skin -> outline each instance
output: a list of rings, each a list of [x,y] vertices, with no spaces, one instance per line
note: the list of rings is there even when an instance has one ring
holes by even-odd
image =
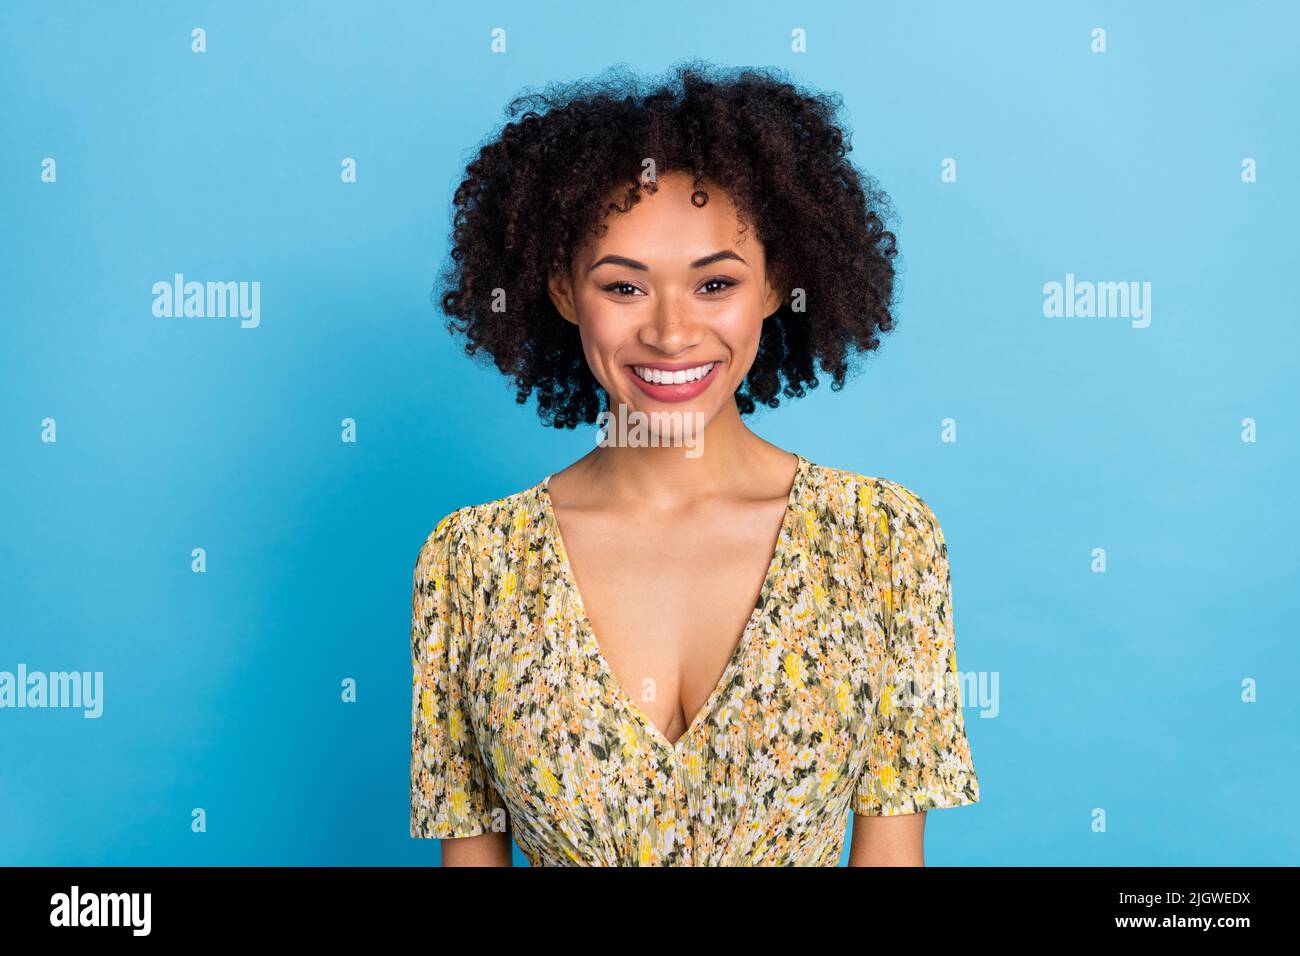
[[[633,704],[670,743],[684,734],[720,679],[751,614],[771,562],[797,462],[794,456],[758,437],[744,424],[734,398],[756,356],[763,322],[780,308],[783,291],[768,271],[761,241],[743,228],[737,210],[723,190],[706,182],[710,200],[700,208],[691,203],[691,177],[677,172],[660,177],[656,194],[645,193],[629,213],[612,215],[606,232],[575,253],[569,274],[552,277],[549,294],[561,316],[578,327],[587,363],[616,410],[701,412],[704,423],[702,455],[691,459],[681,447],[598,447],[551,478],[548,490],[585,611],[607,664]],[[924,813],[890,817],[854,815],[849,866],[923,866]],[[641,392],[630,378],[629,364],[682,361],[722,363],[706,392],[686,402],[662,403]],[[441,840],[443,866],[512,865],[509,833]],[[732,255],[701,265],[693,263],[721,251]]]

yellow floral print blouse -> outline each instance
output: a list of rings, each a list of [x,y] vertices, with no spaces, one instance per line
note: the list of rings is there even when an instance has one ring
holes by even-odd
[[[413,672],[410,833],[413,837],[446,838],[509,830],[532,865],[622,866],[838,865],[850,811],[866,815],[904,814],[978,802],[979,787],[963,722],[953,630],[950,574],[945,539],[935,515],[921,499],[898,483],[821,466],[799,457],[778,540],[755,609],[723,674],[687,732],[674,743],[661,734],[617,681],[589,626],[550,503],[548,481],[486,504],[460,508],[440,520],[419,551],[414,576],[411,640]]]

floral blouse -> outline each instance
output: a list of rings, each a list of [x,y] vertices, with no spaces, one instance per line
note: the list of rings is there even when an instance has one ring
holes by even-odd
[[[411,836],[450,839],[508,829],[532,865],[645,866],[838,865],[850,813],[893,816],[978,802],[979,786],[963,721],[953,630],[950,572],[944,535],[932,510],[910,490],[890,480],[825,467],[798,456],[798,466],[770,567],[751,617],[717,685],[684,736],[670,743],[615,679],[588,622],[550,502],[548,480],[504,498],[456,510],[439,521],[419,552],[414,574],[411,643],[412,665]]]

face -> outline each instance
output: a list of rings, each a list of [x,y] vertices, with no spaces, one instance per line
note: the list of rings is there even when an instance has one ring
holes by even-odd
[[[769,283],[764,250],[752,229],[741,235],[741,223],[730,197],[714,184],[704,183],[709,200],[702,208],[692,204],[692,177],[679,172],[659,178],[657,193],[645,193],[628,213],[613,213],[607,220],[608,230],[575,254],[570,275],[551,280],[551,297],[562,317],[578,326],[587,364],[609,396],[612,410],[623,404],[631,411],[689,413],[707,425],[722,411],[735,409],[734,394],[743,383],[756,355],[763,321],[778,309],[784,296]]]

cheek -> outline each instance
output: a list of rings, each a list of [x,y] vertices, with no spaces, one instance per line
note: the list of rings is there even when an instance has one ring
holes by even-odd
[[[580,338],[588,366],[602,386],[609,388],[608,378],[613,371],[606,364],[614,361],[613,357],[625,343],[628,331],[625,321],[620,321],[614,310],[602,308],[603,300],[596,299],[582,304],[581,309],[582,320],[579,327]]]
[[[736,357],[749,360],[756,354],[762,331],[762,318],[759,303],[749,296],[737,296],[714,315],[712,325],[716,334]]]

